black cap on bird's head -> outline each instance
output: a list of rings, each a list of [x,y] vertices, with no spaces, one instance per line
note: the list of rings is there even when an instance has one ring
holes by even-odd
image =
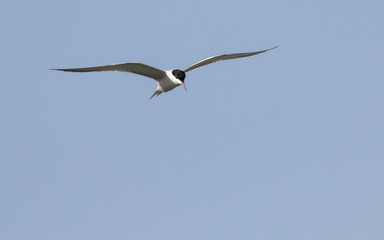
[[[186,87],[184,83],[184,82],[186,75],[184,71],[177,69],[175,69],[172,71],[173,77],[174,75],[177,79],[181,81],[181,85],[183,85],[186,90]]]

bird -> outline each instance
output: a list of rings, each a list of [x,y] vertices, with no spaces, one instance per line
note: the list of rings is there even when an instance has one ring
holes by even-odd
[[[263,50],[253,52],[239,53],[227,54],[212,56],[199,61],[194,63],[188,67],[182,70],[178,69],[173,69],[164,71],[147,65],[142,63],[134,62],[123,63],[108,65],[91,67],[79,68],[73,68],[51,69],[52,70],[62,71],[69,72],[91,72],[110,71],[114,71],[127,72],[137,74],[154,79],[158,85],[156,90],[150,98],[150,100],[160,95],[161,93],[170,91],[176,87],[182,85],[187,92],[185,84],[186,73],[197,68],[220,61],[233,59],[247,57],[255,55],[269,51],[278,47],[279,46],[275,46],[275,47]]]

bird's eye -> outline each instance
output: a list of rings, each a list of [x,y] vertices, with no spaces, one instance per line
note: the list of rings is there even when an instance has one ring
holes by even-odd
[[[178,79],[182,81],[184,81],[186,75],[185,74],[183,71],[176,69],[172,71],[172,74]]]

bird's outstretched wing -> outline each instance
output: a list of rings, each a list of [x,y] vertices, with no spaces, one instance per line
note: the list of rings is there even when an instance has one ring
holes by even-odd
[[[156,80],[160,80],[166,73],[163,71],[153,67],[140,63],[120,63],[122,64],[117,64],[101,66],[82,68],[57,69],[51,69],[54,70],[72,72],[89,72],[110,71],[114,71],[129,72],[145,76]]]
[[[275,46],[275,47],[269,49],[253,52],[243,53],[227,54],[215,56],[210,56],[212,57],[207,58],[195,63],[183,70],[185,72],[187,72],[200,67],[210,64],[220,61],[224,60],[228,60],[238,58],[246,57],[258,54],[263,53],[270,50],[277,48],[279,46]]]

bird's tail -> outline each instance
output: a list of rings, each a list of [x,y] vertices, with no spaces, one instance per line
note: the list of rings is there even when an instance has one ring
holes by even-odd
[[[155,92],[150,98],[151,101],[151,99],[156,97],[162,93],[162,90],[158,88],[157,88]]]

